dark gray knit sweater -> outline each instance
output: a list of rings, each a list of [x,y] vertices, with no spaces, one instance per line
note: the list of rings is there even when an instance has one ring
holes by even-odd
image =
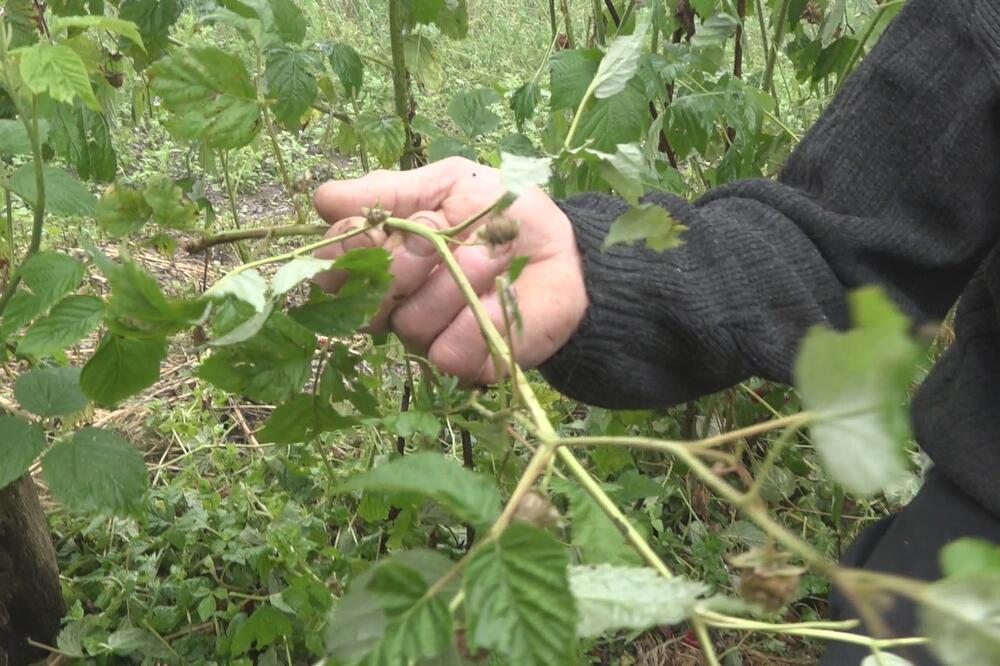
[[[659,254],[638,245],[600,249],[609,226],[626,204],[609,195],[583,194],[560,204],[572,221],[583,257],[590,308],[581,329],[541,370],[548,381],[568,395],[588,403],[615,408],[663,407],[713,392],[753,375],[788,383],[801,336],[816,322],[847,328],[846,291],[865,284],[882,284],[916,322],[940,320],[961,294],[955,343],[941,358],[913,402],[916,439],[949,478],[1000,515],[1000,207],[1000,3],[989,0],[911,0],[787,162],[778,182],[750,179],[716,188],[693,204],[666,193],[648,196],[688,227],[682,247]]]

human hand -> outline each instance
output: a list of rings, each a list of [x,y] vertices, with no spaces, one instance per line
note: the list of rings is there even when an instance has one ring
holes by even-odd
[[[502,215],[520,222],[519,234],[510,244],[489,248],[483,245],[458,246],[454,256],[498,329],[504,331],[500,297],[496,291],[496,278],[506,272],[512,257],[523,255],[530,259],[511,289],[524,326],[514,332],[513,349],[516,362],[526,369],[541,364],[565,344],[583,319],[587,304],[581,261],[569,219],[542,190],[535,188],[522,194]],[[394,331],[411,352],[426,356],[435,367],[468,383],[489,384],[497,379],[495,367],[472,310],[430,243],[417,235],[374,229],[319,250],[315,256],[330,260],[353,248],[381,246],[392,254],[393,283],[368,328],[371,332]],[[360,208],[380,205],[394,216],[407,218],[440,230],[453,227],[495,202],[505,191],[499,171],[457,156],[405,172],[376,171],[357,179],[327,182],[318,189],[313,200],[318,214],[331,225],[328,236],[339,235],[365,222]],[[319,275],[315,280],[328,291],[337,291],[345,277],[332,272]],[[460,238],[471,239],[483,221],[460,234]]]

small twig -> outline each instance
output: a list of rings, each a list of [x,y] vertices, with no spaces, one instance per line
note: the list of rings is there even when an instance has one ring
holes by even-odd
[[[222,232],[187,241],[181,247],[191,255],[221,244],[234,243],[244,240],[282,237],[323,235],[330,228],[326,225],[306,224],[294,224],[290,225],[279,225],[246,229],[240,229]]]

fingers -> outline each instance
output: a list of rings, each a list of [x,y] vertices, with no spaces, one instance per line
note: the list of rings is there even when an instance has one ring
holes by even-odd
[[[523,323],[523,330],[514,325],[512,313],[508,313],[513,340],[508,342],[513,348],[515,361],[525,369],[540,365],[562,347],[579,326],[586,308],[586,299],[582,284],[576,284],[571,272],[558,263],[529,265],[519,278],[507,300],[508,308],[517,308]],[[485,385],[497,381],[496,367],[472,309],[466,306],[432,343],[427,353],[428,360],[447,374],[456,376],[466,384]],[[481,299],[494,325],[506,337],[505,323],[498,294],[494,291]],[[509,361],[505,359],[499,364],[502,375],[507,375]]]
[[[385,247],[392,255],[391,272],[394,278],[383,302],[367,328],[371,332],[377,333],[386,331],[389,317],[400,304],[423,285],[431,273],[440,263],[440,257],[430,241],[415,234],[395,232],[390,235]],[[444,217],[437,213],[428,211],[422,211],[413,215],[410,219],[435,229],[445,229],[448,225]]]
[[[370,207],[378,204],[398,217],[408,217],[421,210],[436,210],[455,182],[476,166],[474,162],[463,158],[448,158],[417,169],[399,172],[387,171],[374,171],[360,178],[340,181],[330,181],[319,187],[314,195],[314,205],[318,213],[326,222],[333,223],[347,217],[359,215],[362,207]]]
[[[360,248],[377,247],[382,246],[386,241],[386,232],[376,228],[368,228],[364,232],[337,243],[333,243],[320,248],[313,254],[318,259],[336,259],[347,251]],[[325,271],[317,274],[313,279],[315,283],[328,292],[336,292],[348,277],[346,271]],[[331,226],[325,234],[328,239],[337,236],[367,224],[364,218],[355,216],[342,220]]]
[[[409,348],[422,353],[428,349],[432,341],[449,325],[465,306],[466,300],[450,273],[444,267],[440,267],[427,278],[425,283],[402,303],[390,316],[391,327]],[[511,250],[509,246],[501,247],[491,250],[483,246],[466,246],[459,249],[453,254],[476,294],[488,293],[493,287],[496,277],[505,271],[510,261]]]

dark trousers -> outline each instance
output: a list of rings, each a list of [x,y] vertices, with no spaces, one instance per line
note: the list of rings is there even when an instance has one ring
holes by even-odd
[[[959,488],[932,469],[922,488],[911,502],[899,512],[865,529],[845,552],[842,564],[926,580],[941,578],[938,556],[940,549],[949,542],[962,537],[981,537],[1000,544],[1000,520],[961,492]],[[882,616],[894,635],[900,637],[919,635],[915,604],[897,597],[894,605]],[[862,647],[832,642],[819,662],[819,666],[857,666],[869,652]],[[892,649],[894,653],[911,661],[918,666],[939,666],[939,662],[923,647]],[[831,613],[834,620],[842,620],[857,617],[851,605],[835,589],[831,595]]]

